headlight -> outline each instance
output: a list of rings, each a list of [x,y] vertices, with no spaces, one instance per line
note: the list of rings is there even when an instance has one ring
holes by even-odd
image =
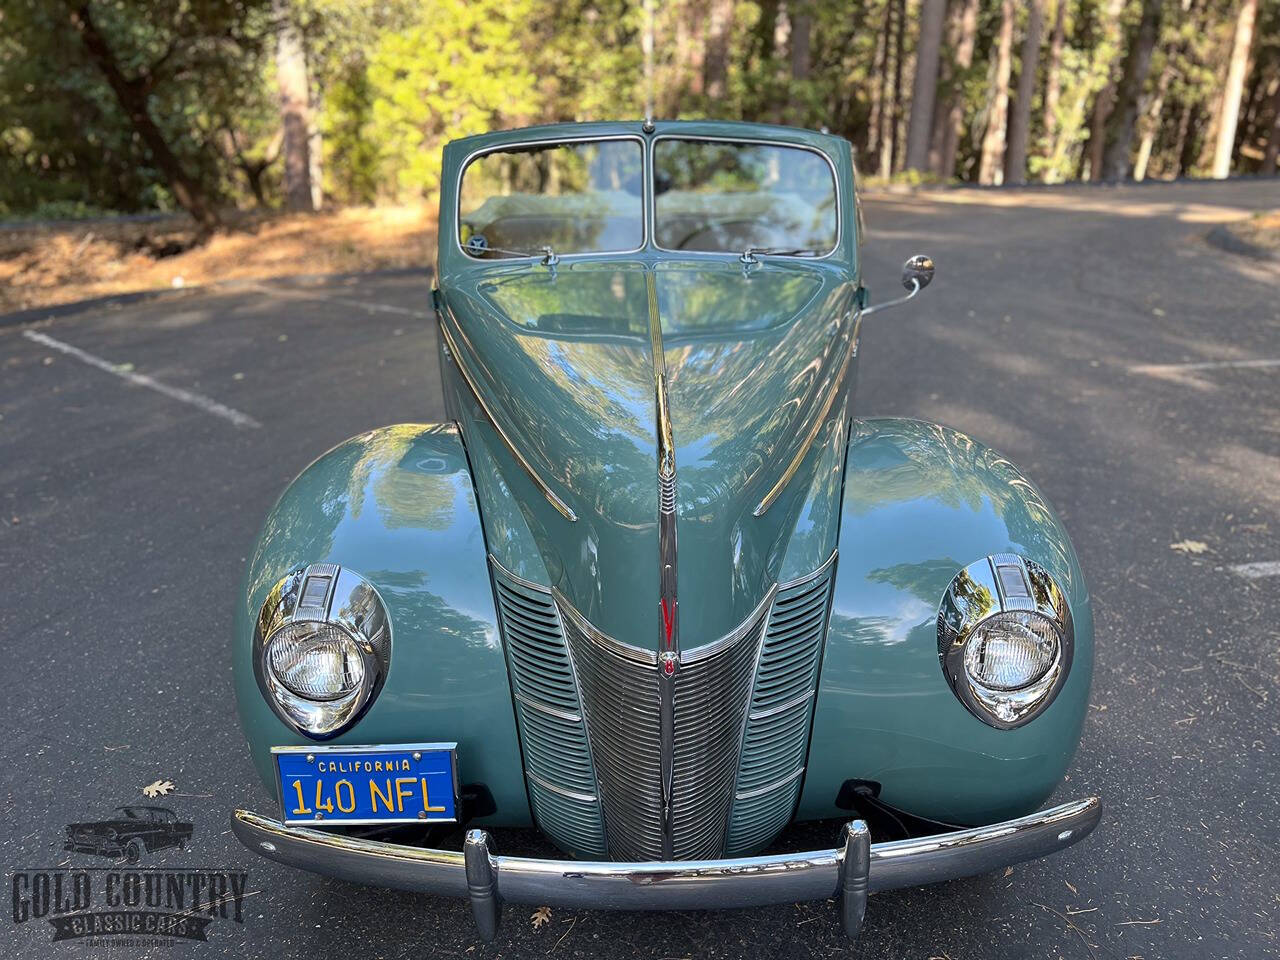
[[[264,696],[278,716],[295,729],[316,740],[332,737],[356,722],[381,690],[389,665],[391,646],[390,623],[383,603],[371,584],[354,572],[332,564],[314,564],[289,574],[275,585],[263,605],[255,632],[254,655],[255,673]]]
[[[943,599],[938,616],[938,642],[942,669],[954,693],[972,714],[992,726],[1008,730],[1028,722],[1047,708],[1060,690],[1070,669],[1074,642],[1071,615],[1063,593],[1042,566],[1016,555],[1000,553],[971,564],[955,576]]]

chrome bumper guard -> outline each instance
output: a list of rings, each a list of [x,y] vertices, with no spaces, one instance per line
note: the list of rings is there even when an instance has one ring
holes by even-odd
[[[872,844],[864,821],[856,820],[842,828],[840,847],[828,850],[720,860],[664,862],[586,862],[510,857],[495,854],[487,831],[469,830],[462,852],[426,849],[342,836],[308,828],[291,827],[242,809],[233,814],[232,831],[248,848],[276,862],[349,881],[434,894],[469,898],[481,937],[487,941],[495,938],[503,902],[581,909],[668,910],[736,908],[834,898],[838,901],[842,925],[851,938],[858,936],[868,893],[939,882],[982,873],[1056,852],[1086,837],[1100,821],[1100,800],[1088,797],[1007,822],[920,838]]]

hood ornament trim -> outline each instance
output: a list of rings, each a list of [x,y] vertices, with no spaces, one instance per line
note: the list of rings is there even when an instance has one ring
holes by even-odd
[[[674,857],[674,816],[675,686],[680,661],[679,642],[679,613],[677,587],[676,472],[674,435],[668,401],[665,362],[655,272],[647,271],[646,278],[649,329],[654,370],[656,424],[658,455],[657,471],[659,511],[658,521],[660,605],[659,670],[658,682],[659,692],[662,820],[662,857],[668,860]]]

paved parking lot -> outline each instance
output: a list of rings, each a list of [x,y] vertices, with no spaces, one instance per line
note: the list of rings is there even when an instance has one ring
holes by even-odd
[[[992,444],[1024,467],[1065,516],[1095,596],[1098,639],[1096,678],[1083,745],[1058,799],[1099,793],[1105,819],[1092,839],[1050,859],[972,880],[872,897],[862,942],[849,950],[826,903],[719,914],[556,913],[536,930],[524,908],[509,907],[497,944],[478,946],[466,903],[350,886],[277,867],[240,848],[226,825],[234,806],[271,808],[243,749],[231,689],[228,643],[234,594],[261,517],[287,482],[324,449],[375,425],[443,417],[425,275],[403,274],[215,289],[0,328],[0,629],[5,707],[0,865],[7,874],[70,862],[60,845],[66,823],[102,819],[156,779],[177,785],[164,802],[196,825],[191,849],[149,857],[146,865],[249,872],[242,921],[215,920],[206,943],[112,947],[109,956],[470,957],[1008,957],[1256,957],[1280,955],[1280,269],[1210,248],[1201,239],[1214,221],[1277,201],[1274,181],[1096,190],[944,193],[869,201],[865,272],[875,301],[893,295],[902,258],[919,250],[935,256],[938,279],[916,304],[867,319],[858,397],[861,412],[937,419]],[[5,921],[0,956],[98,956],[107,950],[51,941],[49,923]],[[834,823],[803,828],[804,842],[833,843]]]

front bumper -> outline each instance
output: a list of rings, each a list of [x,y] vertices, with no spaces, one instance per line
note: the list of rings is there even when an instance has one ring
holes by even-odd
[[[346,837],[308,828],[290,827],[248,811],[236,810],[232,824],[235,835],[250,849],[273,861],[354,882],[470,899],[482,938],[495,936],[502,902],[584,909],[667,910],[734,908],[837,898],[843,926],[852,937],[858,933],[868,892],[928,884],[988,872],[1003,866],[1048,855],[1087,837],[1100,820],[1100,800],[1089,797],[998,824],[920,838],[872,844],[862,820],[845,825],[838,849],[721,860],[629,863],[568,861],[498,856],[492,850],[489,835],[483,830],[469,830],[463,852],[426,849]]]

